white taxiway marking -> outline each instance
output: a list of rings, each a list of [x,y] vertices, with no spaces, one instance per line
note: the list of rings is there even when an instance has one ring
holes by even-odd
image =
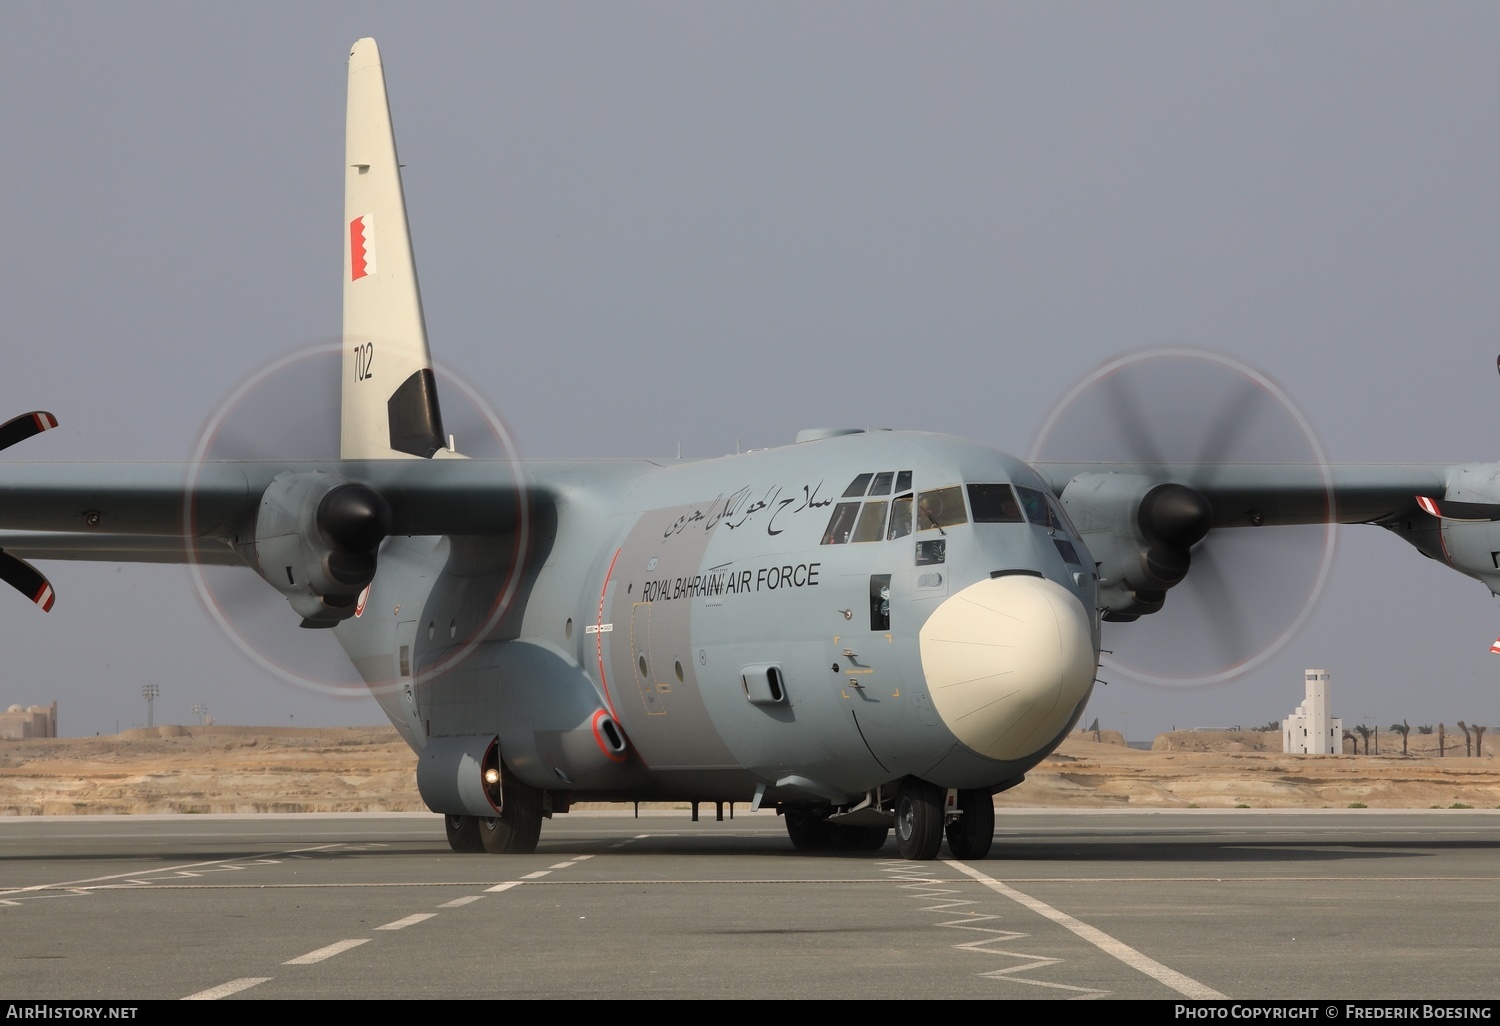
[[[227,982],[216,987],[210,988],[185,997],[180,1000],[216,1000],[242,991],[261,983],[267,982],[270,978],[242,978]]]
[[[399,930],[435,917],[437,913],[417,913],[375,928],[377,930]]]
[[[456,908],[481,899],[482,895],[469,895],[452,900],[441,904],[436,907],[443,908]]]
[[[315,950],[304,955],[283,962],[284,965],[303,965],[316,963],[369,942],[368,937],[359,939],[346,939]]]
[[[138,878],[163,873],[175,873],[180,876],[193,876],[186,870],[197,869],[235,863],[236,859],[224,859],[162,868],[144,873],[134,870],[130,872],[66,882],[49,884],[40,884],[0,890],[0,896],[8,896],[37,891],[80,887],[120,880],[132,883],[149,883]],[[335,844],[328,844],[298,851],[321,851],[339,846]],[[309,858],[312,856],[289,854],[293,858]]]
[[[530,879],[537,879],[550,874],[551,870],[542,870],[523,875],[521,879],[525,880]]]
[[[1067,929],[1107,954],[1187,997],[1202,1000],[1225,999],[1225,995],[1152,959],[1126,944],[1037,899],[1031,897],[961,862],[945,860],[951,866],[987,887]]]
[[[486,889],[486,893],[495,893],[504,891],[520,885],[520,881],[516,880],[501,883]]]

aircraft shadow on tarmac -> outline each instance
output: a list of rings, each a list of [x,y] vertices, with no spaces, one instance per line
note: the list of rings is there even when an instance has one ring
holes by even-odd
[[[1049,863],[1234,864],[1309,862],[1410,858],[1450,851],[1500,851],[1500,838],[1353,840],[1322,835],[1300,839],[1277,836],[1260,840],[1237,833],[1235,837],[1099,838],[1072,840],[999,834],[985,864]],[[682,856],[874,861],[899,857],[894,839],[872,852],[798,850],[779,832],[714,833],[712,825],[701,833],[696,828],[634,837],[626,832],[543,839],[534,855],[542,859],[607,854],[617,857]],[[441,834],[429,840],[405,837],[383,841],[373,837],[351,846],[317,850],[318,840],[283,840],[251,851],[241,844],[218,849],[211,843],[186,849],[138,851],[121,850],[66,853],[67,863],[136,863],[141,873],[181,864],[262,859],[293,852],[311,861],[384,860],[435,855],[472,864],[476,871],[503,872],[511,865],[530,865],[519,857],[451,853]],[[59,852],[0,853],[0,865],[59,860]],[[945,847],[939,858],[949,857]]]

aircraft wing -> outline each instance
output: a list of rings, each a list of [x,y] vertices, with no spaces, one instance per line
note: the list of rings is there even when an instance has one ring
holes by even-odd
[[[183,463],[0,463],[0,531],[29,532],[28,545],[61,553],[102,553],[96,557],[74,554],[40,558],[111,558],[105,538],[117,539],[121,553],[134,551],[162,556],[185,539],[231,541],[237,532],[254,526],[255,516],[272,481],[283,475],[323,475],[333,479],[363,483],[379,492],[391,506],[390,535],[504,535],[514,530],[521,518],[522,502],[547,501],[544,492],[524,485],[518,464],[510,461],[420,461],[371,460],[318,463],[259,462]],[[65,544],[62,537],[73,533],[96,540]],[[171,544],[130,540],[173,539]]]
[[[191,548],[184,538],[147,535],[107,535],[54,532],[18,532],[0,531],[0,551],[30,560],[65,560],[119,563],[198,563],[204,565],[245,566],[231,545],[219,539],[203,539]]]
[[[504,538],[525,545],[527,524],[557,500],[551,489],[526,487],[518,462],[510,461],[373,459],[289,464],[285,462],[0,464],[0,578],[44,609],[51,609],[54,594],[46,577],[26,560],[46,559],[251,566],[288,598],[307,626],[329,627],[355,612],[355,599],[373,579],[381,543],[392,535],[435,535]]]
[[[1299,463],[1181,464],[1039,463],[1034,466],[1058,496],[1089,475],[1124,475],[1156,483],[1175,483],[1194,489],[1209,501],[1212,528],[1336,522],[1350,524],[1383,522],[1418,512],[1417,496],[1444,496],[1458,467],[1436,464],[1356,464],[1322,465]]]

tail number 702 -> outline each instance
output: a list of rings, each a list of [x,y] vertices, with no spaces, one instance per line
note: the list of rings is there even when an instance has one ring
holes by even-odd
[[[354,347],[355,369],[356,381],[363,381],[373,377],[372,365],[373,361],[373,342],[359,343]]]

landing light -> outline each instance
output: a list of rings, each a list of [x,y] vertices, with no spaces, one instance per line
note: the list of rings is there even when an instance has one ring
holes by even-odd
[[[492,767],[485,770],[484,775],[484,782],[488,785],[492,786],[500,782],[500,774],[497,768]]]

